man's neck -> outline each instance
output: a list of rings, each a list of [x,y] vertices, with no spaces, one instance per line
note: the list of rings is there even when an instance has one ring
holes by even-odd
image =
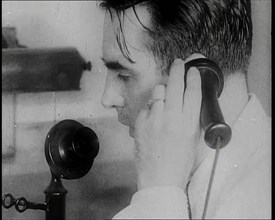
[[[220,105],[220,107],[225,121],[230,127],[236,121],[239,115],[243,110],[248,102],[249,97],[248,94],[247,84],[246,82],[245,75],[241,73],[235,73],[227,78],[224,84],[224,88],[222,93],[218,100]],[[201,139],[200,140],[197,151],[197,158],[193,168],[192,175],[204,160],[208,153],[213,150],[207,146],[204,142],[204,131],[202,131]]]
[[[245,77],[245,75],[241,73],[234,73],[234,75],[229,76],[226,80],[225,82],[224,89],[219,99],[219,101],[220,107],[224,117],[225,122],[231,126],[237,119],[239,115],[243,110],[247,104],[249,99],[248,92],[247,83]]]

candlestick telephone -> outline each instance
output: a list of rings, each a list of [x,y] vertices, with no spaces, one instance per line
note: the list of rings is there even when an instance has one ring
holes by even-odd
[[[217,141],[219,138],[219,147],[221,148],[227,145],[231,138],[231,130],[229,126],[225,123],[218,101],[218,99],[222,92],[224,84],[224,81],[222,72],[218,65],[214,62],[208,59],[204,58],[198,58],[190,61],[185,64],[185,74],[184,79],[186,83],[187,73],[190,67],[194,67],[198,68],[201,77],[202,85],[202,100],[201,113],[200,117],[201,125],[205,132],[204,138],[207,145],[215,150],[217,146]]]
[[[16,210],[21,213],[29,209],[41,210],[45,211],[45,220],[65,220],[66,197],[67,191],[63,185],[61,179],[79,179],[88,173],[92,166],[95,158],[97,156],[99,149],[99,141],[95,132],[91,129],[74,120],[67,119],[59,122],[52,127],[46,136],[45,145],[45,156],[51,172],[51,180],[49,186],[44,190],[45,196],[45,203],[36,203],[27,201],[24,197],[14,198],[12,194],[8,193],[2,196],[2,204],[4,208],[10,208],[15,205]]]

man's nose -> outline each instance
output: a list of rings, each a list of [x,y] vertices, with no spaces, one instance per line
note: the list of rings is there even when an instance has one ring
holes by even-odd
[[[114,84],[110,78],[110,77],[107,76],[107,77],[103,94],[102,93],[101,101],[102,105],[106,108],[121,107],[124,105],[124,100],[120,93],[120,89],[115,85]]]

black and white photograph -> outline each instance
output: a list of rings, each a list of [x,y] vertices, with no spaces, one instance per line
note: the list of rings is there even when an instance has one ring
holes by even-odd
[[[2,8],[2,220],[63,220],[154,219],[271,219],[272,190],[271,177],[272,108],[271,93],[272,51],[271,32],[272,0],[115,0],[81,1],[4,1]]]

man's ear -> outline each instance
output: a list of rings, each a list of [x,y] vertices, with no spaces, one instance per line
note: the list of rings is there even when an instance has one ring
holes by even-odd
[[[200,58],[206,58],[203,54],[199,53],[194,53],[188,57],[184,60],[185,63],[192,60]],[[169,76],[166,74],[162,74],[161,79],[159,84],[162,84],[166,86],[167,85]]]
[[[192,60],[200,58],[206,58],[203,54],[199,53],[194,53],[192,54],[184,60],[185,63]]]

